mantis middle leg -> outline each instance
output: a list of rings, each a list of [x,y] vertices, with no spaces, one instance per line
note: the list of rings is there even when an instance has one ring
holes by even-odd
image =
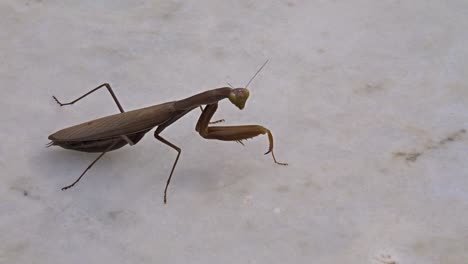
[[[169,146],[178,152],[177,156],[174,162],[169,176],[167,180],[164,192],[164,196],[163,200],[165,205],[167,202],[167,191],[173,174],[181,153],[181,148],[180,148],[159,135],[164,129],[179,119],[192,110],[194,108],[190,108],[186,110],[181,112],[168,120],[162,124],[158,126],[154,133],[154,137],[158,140],[165,144]]]

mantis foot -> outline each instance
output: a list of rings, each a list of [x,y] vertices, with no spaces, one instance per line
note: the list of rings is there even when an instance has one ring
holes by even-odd
[[[62,103],[54,96],[51,97],[61,106],[66,105]]]

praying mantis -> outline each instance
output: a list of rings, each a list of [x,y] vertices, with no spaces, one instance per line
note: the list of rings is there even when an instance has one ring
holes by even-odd
[[[269,147],[265,155],[271,153],[274,163],[281,165],[288,165],[277,161],[273,151],[273,136],[270,130],[260,125],[218,126],[210,126],[210,124],[222,122],[225,120],[210,122],[218,107],[218,102],[227,98],[233,104],[241,110],[244,108],[250,93],[247,88],[254,79],[267,63],[268,59],[257,71],[244,88],[221,87],[203,92],[181,100],[168,102],[125,112],[110,85],[105,83],[97,87],[80,97],[68,103],[62,103],[53,95],[53,99],[61,106],[71,105],[98,90],[106,87],[119,109],[120,113],[104,117],[66,128],[52,134],[47,138],[52,141],[46,146],[59,146],[66,149],[85,152],[96,152],[100,154],[82,173],[73,183],[61,189],[65,190],[73,187],[98,160],[108,152],[121,148],[127,144],[132,146],[138,143],[146,133],[156,127],[154,138],[178,152],[166,183],[164,191],[164,204],[167,204],[167,191],[177,163],[181,154],[181,148],[172,143],[160,135],[162,131],[195,108],[200,108],[202,113],[198,120],[195,130],[204,138],[226,141],[236,141],[242,144],[243,140],[266,134],[269,141]]]

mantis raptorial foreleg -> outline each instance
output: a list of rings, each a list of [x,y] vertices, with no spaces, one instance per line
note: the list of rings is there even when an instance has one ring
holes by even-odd
[[[68,103],[62,103],[54,96],[52,96],[55,101],[61,106],[67,105],[71,105],[80,100],[99,89],[103,87],[106,87],[113,98],[115,102],[121,113],[125,112],[118,100],[111,87],[108,83],[105,83],[93,89],[87,93],[80,97]]]
[[[244,140],[255,137],[262,134],[267,134],[269,141],[269,148],[265,155],[271,152],[273,159],[276,164],[283,165],[287,165],[287,163],[282,163],[277,161],[274,154],[273,149],[273,137],[271,132],[266,128],[262,126],[256,125],[230,126],[208,126],[212,117],[217,110],[218,104],[217,103],[213,104],[207,105],[199,119],[196,126],[196,131],[203,137],[207,139],[214,139],[226,141],[236,141],[240,143]]]
[[[220,119],[215,121],[210,121],[209,124],[213,124],[225,122],[225,120],[224,119]],[[204,110],[202,106],[200,106],[200,109],[203,113]]]

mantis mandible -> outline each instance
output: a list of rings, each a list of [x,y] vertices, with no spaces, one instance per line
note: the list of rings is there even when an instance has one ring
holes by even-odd
[[[181,149],[161,136],[161,132],[170,125],[194,109],[200,107],[202,113],[198,120],[195,130],[204,138],[228,141],[236,141],[240,143],[244,140],[264,134],[268,136],[269,148],[265,155],[271,153],[275,163],[281,165],[288,165],[277,161],[273,151],[273,136],[270,130],[259,125],[223,126],[208,126],[211,124],[225,121],[221,120],[210,122],[217,109],[219,101],[228,98],[230,102],[241,110],[245,107],[245,103],[249,96],[248,86],[268,62],[268,59],[257,71],[244,88],[223,87],[206,91],[181,100],[168,102],[131,111],[125,112],[109,84],[105,83],[97,87],[80,97],[68,103],[62,103],[53,95],[53,99],[61,106],[72,105],[92,93],[104,87],[109,91],[121,113],[97,119],[63,129],[47,137],[51,141],[47,146],[55,145],[68,149],[85,152],[96,152],[101,153],[82,173],[73,183],[61,189],[65,190],[73,187],[94,164],[106,153],[121,148],[127,144],[131,146],[137,144],[147,132],[157,127],[154,133],[156,139],[177,151],[177,156],[174,162],[164,190],[164,203],[167,203],[167,190],[181,153]],[[203,110],[202,104],[206,106]]]

